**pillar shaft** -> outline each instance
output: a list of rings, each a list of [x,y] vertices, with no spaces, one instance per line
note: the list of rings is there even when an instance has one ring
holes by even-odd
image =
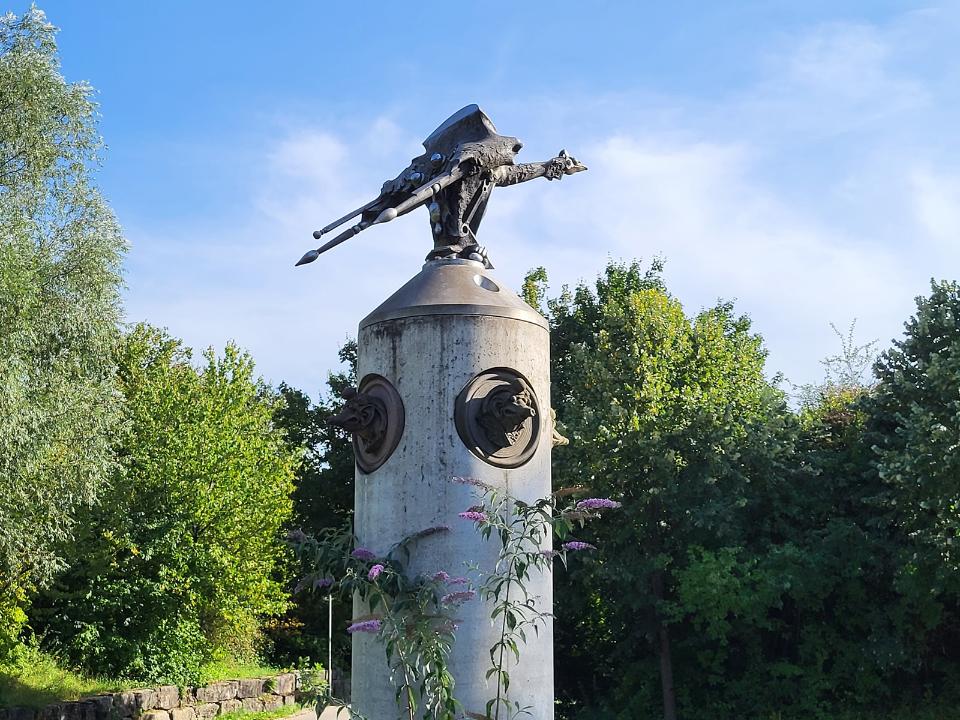
[[[458,518],[458,513],[477,503],[476,488],[452,481],[454,476],[475,478],[529,502],[550,493],[551,423],[549,409],[549,339],[544,319],[489,276],[480,263],[463,260],[429,262],[421,273],[363,321],[358,339],[359,357],[358,378],[379,375],[394,386],[403,403],[405,420],[402,437],[390,457],[370,474],[357,469],[355,531],[361,544],[381,554],[402,538],[429,527],[448,524],[452,531],[417,540],[408,569],[411,574],[445,571],[452,576],[467,575],[470,562],[490,571],[500,550],[498,538],[483,539],[470,521]],[[518,374],[533,392],[538,422],[529,457],[518,467],[501,467],[482,458],[464,442],[454,420],[458,396],[478,375],[493,368]],[[478,598],[465,603],[456,614],[459,624],[449,666],[456,680],[455,694],[467,711],[481,713],[496,693],[495,679],[484,680],[490,665],[490,649],[500,637],[500,625],[490,620],[491,607]],[[549,623],[536,634],[530,632],[518,666],[511,666],[510,700],[531,707],[533,720],[553,720],[553,627]],[[386,720],[401,716],[389,681],[383,644],[374,636],[357,634],[353,637],[352,700],[354,707],[371,720]],[[544,612],[552,612],[552,576],[537,575],[526,585]]]

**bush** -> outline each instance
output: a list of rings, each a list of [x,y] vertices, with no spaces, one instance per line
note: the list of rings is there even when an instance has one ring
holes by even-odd
[[[292,476],[300,454],[289,449],[272,420],[278,399],[254,377],[251,358],[230,345],[220,358],[206,351],[202,368],[192,366],[190,351],[161,331],[140,325],[126,337],[119,359],[119,385],[126,400],[127,431],[116,442],[121,465],[109,489],[85,517],[70,569],[60,575],[54,587],[37,599],[36,624],[47,633],[47,641],[79,667],[145,681],[196,682],[202,663],[224,653],[249,658],[257,653],[261,618],[283,612],[287,604],[285,590],[286,553],[279,531],[291,512]]]

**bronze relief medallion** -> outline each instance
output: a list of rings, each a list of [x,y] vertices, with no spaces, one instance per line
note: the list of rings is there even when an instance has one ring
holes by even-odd
[[[482,372],[472,378],[458,395],[455,404],[455,423],[459,436],[472,453],[489,464],[499,467],[514,468],[523,465],[534,455],[539,441],[541,425],[541,414],[537,397],[529,381],[517,371],[509,368],[493,368]]]
[[[398,445],[403,433],[405,422],[405,412],[403,402],[395,387],[385,378],[376,374],[367,374],[360,382],[357,388],[347,388],[341,393],[346,402],[338,414],[330,418],[328,422],[351,432],[356,464],[362,472],[369,474],[381,467],[392,454]]]

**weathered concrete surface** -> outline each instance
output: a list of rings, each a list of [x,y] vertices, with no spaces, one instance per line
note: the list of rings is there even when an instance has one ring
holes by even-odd
[[[412,549],[411,574],[445,571],[452,576],[468,575],[466,562],[490,570],[499,551],[497,540],[483,541],[471,522],[456,515],[477,503],[476,488],[451,481],[454,476],[476,478],[530,502],[550,493],[549,340],[544,319],[486,273],[480,264],[461,260],[426,264],[441,268],[444,275],[420,279],[420,288],[402,289],[394,296],[408,303],[388,301],[363,322],[359,336],[359,379],[371,372],[384,376],[397,388],[405,406],[406,426],[398,448],[382,467],[368,475],[357,470],[355,531],[362,545],[382,554],[404,537],[436,525],[450,525],[451,532],[425,537]],[[499,367],[512,368],[526,377],[536,392],[541,413],[539,446],[529,462],[515,470],[493,467],[471,453],[458,436],[454,421],[455,397],[478,372]],[[455,694],[467,711],[483,713],[486,702],[495,696],[497,688],[483,677],[490,666],[489,650],[499,638],[499,629],[490,622],[490,607],[474,599],[458,610],[459,630],[449,665],[456,680]],[[553,720],[553,635],[550,623],[538,633],[528,632],[519,667],[510,667],[510,699],[531,708],[530,720]],[[385,661],[384,648],[374,636],[357,633],[353,639],[352,706],[370,719],[389,720],[399,716]],[[549,574],[533,578],[527,586],[545,612],[552,612],[552,579]],[[457,287],[470,287],[468,302],[458,305]],[[356,605],[357,616],[366,611]],[[428,287],[427,300],[421,288]]]

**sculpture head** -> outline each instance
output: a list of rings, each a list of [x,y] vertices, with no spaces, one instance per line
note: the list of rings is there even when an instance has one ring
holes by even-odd
[[[587,170],[588,168],[574,157],[568,154],[565,150],[561,150],[558,157],[563,163],[563,174],[570,175]]]
[[[505,448],[514,444],[519,436],[525,421],[536,415],[529,393],[519,380],[514,380],[503,385],[492,392],[483,400],[482,409],[478,417],[478,422],[485,432],[487,438],[495,447]]]
[[[386,408],[380,399],[367,394],[358,392],[356,388],[348,387],[340,394],[346,402],[339,412],[328,419],[328,423],[342,428],[347,431],[354,434],[363,445],[364,450],[374,452],[383,440],[387,424]]]

